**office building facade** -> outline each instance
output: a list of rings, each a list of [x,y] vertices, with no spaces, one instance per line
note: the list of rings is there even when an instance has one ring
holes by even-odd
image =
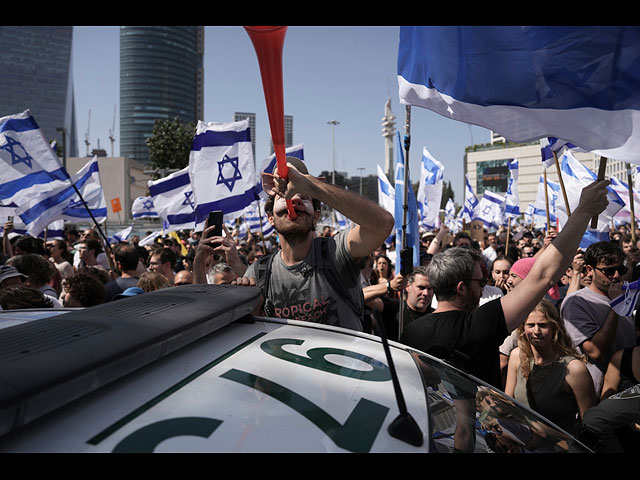
[[[203,96],[204,77],[203,68],[204,40],[204,26],[120,26],[120,155],[145,164],[150,160],[146,140],[151,136],[155,120],[172,120],[177,117],[182,123],[195,123],[204,119]]]
[[[36,120],[48,142],[57,141],[58,145],[65,145],[67,157],[78,155],[78,149],[73,89],[72,52],[73,26],[0,26],[0,92],[0,117],[20,113],[28,109]]]

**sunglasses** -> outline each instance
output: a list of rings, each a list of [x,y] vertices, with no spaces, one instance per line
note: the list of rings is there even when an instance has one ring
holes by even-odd
[[[625,266],[621,265],[622,266],[612,267],[604,267],[606,268],[593,267],[597,270],[601,271],[605,276],[609,277],[613,277],[613,276],[617,271],[619,275],[623,275],[628,272],[628,268]]]

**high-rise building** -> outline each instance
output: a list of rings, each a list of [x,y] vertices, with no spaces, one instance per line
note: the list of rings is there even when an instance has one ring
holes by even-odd
[[[20,113],[28,109],[40,127],[47,141],[57,140],[58,145],[62,145],[64,128],[64,143],[67,157],[78,155],[72,69],[72,50],[73,26],[0,26],[0,117]]]
[[[256,114],[254,113],[239,112],[235,112],[234,117],[234,122],[242,121],[248,118],[249,122],[250,132],[251,138],[252,150],[254,158],[254,162],[257,162],[256,155],[256,145],[255,141],[256,135]]]
[[[288,115],[284,115],[284,126],[285,144],[285,148],[289,148],[289,147],[293,146],[293,116]],[[274,149],[273,143],[270,138],[269,142],[270,144],[270,154],[273,154],[275,150]]]
[[[151,136],[155,120],[172,120],[177,117],[183,123],[195,123],[199,120],[204,120],[203,95],[203,78],[204,26],[120,26],[120,155],[148,164],[149,156],[146,140]]]

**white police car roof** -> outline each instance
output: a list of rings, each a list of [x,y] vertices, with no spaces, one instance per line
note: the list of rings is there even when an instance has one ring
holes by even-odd
[[[432,437],[438,434],[438,449],[452,443],[455,412],[450,396],[428,388],[409,348],[390,341],[393,363],[406,407],[417,428],[418,442],[400,440],[388,427],[401,416],[389,362],[379,337],[323,325],[251,316],[259,295],[258,288],[223,285],[191,285],[176,287],[69,312],[53,311],[54,317],[36,319],[38,312],[0,312],[0,331],[0,452],[424,452],[435,449]],[[479,441],[476,451],[487,447]],[[451,383],[453,377],[441,370]]]

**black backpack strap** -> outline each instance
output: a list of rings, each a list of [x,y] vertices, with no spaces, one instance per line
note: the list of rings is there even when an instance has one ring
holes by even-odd
[[[271,272],[271,268],[275,255],[279,252],[275,252],[261,257],[256,263],[256,285],[261,289],[263,297],[263,307],[264,311],[267,316],[274,316],[274,310],[272,302],[268,299],[269,281]]]

